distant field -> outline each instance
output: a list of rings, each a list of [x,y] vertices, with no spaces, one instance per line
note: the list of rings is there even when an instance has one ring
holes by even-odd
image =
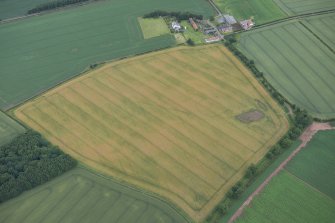
[[[170,33],[170,30],[163,18],[153,18],[155,19],[150,18],[144,19],[140,17],[138,19],[143,35],[144,39],[147,39],[159,36]]]
[[[272,0],[214,0],[215,4],[220,8],[223,13],[228,13],[232,14],[235,18],[239,19],[248,19],[253,16],[256,24],[260,24],[271,21],[286,17],[287,16],[276,3]]]
[[[0,93],[0,108],[7,109],[69,78],[79,73],[92,64],[99,62],[132,55],[175,45],[176,41],[173,35],[166,35],[148,40],[143,39],[140,27],[137,18],[142,15],[157,9],[172,11],[190,11],[208,16],[212,14],[212,9],[206,1],[200,0],[193,0],[191,5],[188,0],[172,0],[168,1],[158,0],[113,0],[109,1],[103,1],[88,5],[59,11],[10,23],[0,24],[0,42],[6,44],[0,44],[0,64],[1,70]]]
[[[249,32],[241,35],[240,47],[250,58],[255,60],[257,66],[264,72],[266,77],[287,99],[301,107],[307,109],[313,116],[323,118],[335,118],[335,87],[334,89],[335,77],[334,73],[335,67],[335,54],[328,48],[316,37],[298,22],[292,22],[286,23],[269,28],[261,29]],[[330,30],[335,34],[333,27],[329,24]]]
[[[5,114],[0,111],[0,146],[5,144],[9,142],[12,139],[21,133],[23,133],[25,130],[22,126],[15,121],[13,120]]]
[[[262,193],[253,200],[249,207],[245,209],[244,214],[235,222],[239,223],[256,222],[258,223],[267,222],[281,223],[282,222],[313,223],[315,222],[332,223],[335,217],[335,182],[334,178],[335,162],[335,131],[323,131],[316,134],[310,143],[297,154],[288,164],[283,171],[270,182]]]
[[[299,153],[288,165],[286,169],[294,175],[303,180],[317,189],[330,197],[335,200],[335,180],[334,176],[335,168],[335,131],[327,131],[323,132],[319,132],[308,145],[308,146]]]
[[[240,218],[235,221],[237,223],[269,223],[267,222],[276,223],[313,223],[317,222],[328,223],[333,223],[335,216],[335,202],[334,200],[319,192],[302,181],[285,171],[283,171],[270,182],[266,187],[262,193],[253,200],[249,207],[246,208]]]
[[[41,132],[49,140],[76,158],[98,170],[163,196],[182,208],[196,221],[203,219],[222,198],[230,187],[240,179],[249,165],[260,160],[268,150],[288,129],[288,123],[283,112],[248,71],[227,49],[220,45],[211,45],[204,47],[184,47],[172,49],[111,63],[52,90],[18,108],[14,113],[18,118],[33,128]],[[236,116],[256,109],[265,115],[263,119],[247,124],[238,120]]]
[[[14,17],[22,16],[26,14],[28,10],[29,10],[40,4],[47,2],[49,2],[52,0],[0,0],[0,20],[1,20]]]
[[[307,13],[325,10],[334,9],[335,7],[335,1],[333,0],[274,0],[284,11],[291,15],[293,15]]]
[[[186,219],[165,203],[157,199],[122,185],[114,181],[94,174],[81,168],[77,168],[69,172],[18,197],[0,205],[0,222],[5,223],[11,223],[62,222],[74,222],[89,223],[94,222],[105,223],[146,223],[150,222],[173,223],[187,223]]]
[[[335,13],[332,13],[332,14],[314,17],[309,18],[302,22],[308,27],[308,28],[330,47],[335,51],[335,37],[334,39],[335,33]]]

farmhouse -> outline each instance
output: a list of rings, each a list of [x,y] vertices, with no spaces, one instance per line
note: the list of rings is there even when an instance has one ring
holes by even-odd
[[[216,37],[212,37],[205,39],[206,44],[207,43],[211,43],[220,41],[222,39],[218,36],[214,36]]]
[[[195,31],[199,30],[198,29],[198,26],[192,18],[189,18],[189,21]]]
[[[173,21],[171,25],[172,29],[177,32],[181,31],[182,27],[181,26],[177,21]]]
[[[245,30],[249,30],[250,29],[254,26],[254,22],[250,19],[241,21],[240,22],[241,27]]]

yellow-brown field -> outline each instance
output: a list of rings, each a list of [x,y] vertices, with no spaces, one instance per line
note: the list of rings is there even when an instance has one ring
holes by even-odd
[[[223,197],[227,190],[240,179],[249,165],[260,160],[268,150],[288,129],[288,123],[283,112],[248,71],[227,49],[220,45],[211,46],[188,48],[184,47],[172,49],[111,63],[56,88],[18,108],[14,113],[18,118],[28,125],[44,134],[49,140],[82,162],[96,169],[123,181],[155,193],[169,200],[181,208],[195,221],[201,221]],[[249,123],[244,123],[235,118],[240,114],[256,109],[266,116],[261,120]]]

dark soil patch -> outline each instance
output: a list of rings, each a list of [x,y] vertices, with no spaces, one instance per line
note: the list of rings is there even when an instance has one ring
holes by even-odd
[[[251,110],[251,111],[243,113],[235,117],[242,122],[247,123],[248,123],[260,120],[261,119],[265,117],[264,113],[258,110]]]

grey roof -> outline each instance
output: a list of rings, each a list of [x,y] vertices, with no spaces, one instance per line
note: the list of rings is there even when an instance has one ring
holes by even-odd
[[[223,16],[226,22],[226,23],[230,24],[234,24],[238,22],[236,20],[233,16],[229,15],[225,15]]]

